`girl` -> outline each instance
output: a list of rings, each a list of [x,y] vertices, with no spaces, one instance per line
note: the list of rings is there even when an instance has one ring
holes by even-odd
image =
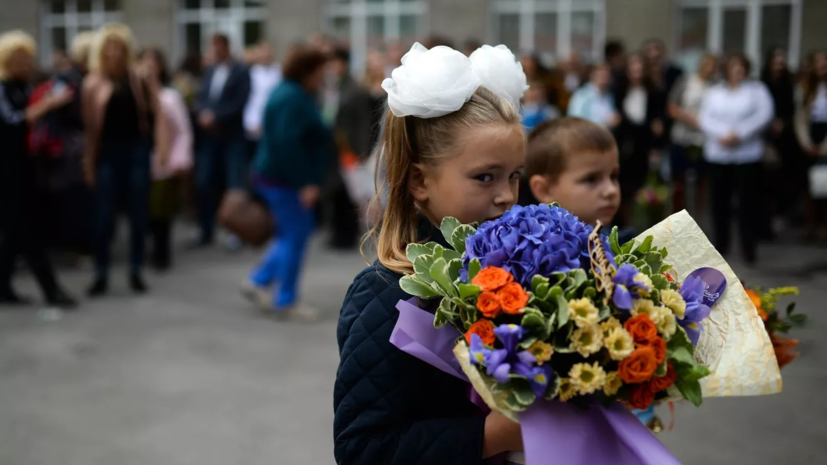
[[[348,291],[339,317],[338,338],[341,358],[334,390],[335,456],[338,464],[479,464],[483,459],[508,451],[523,450],[519,426],[496,412],[485,417],[469,400],[469,385],[398,350],[388,341],[398,317],[397,301],[411,298],[399,288],[398,280],[413,269],[405,254],[406,245],[431,240],[446,244],[437,227],[446,215],[467,223],[497,218],[515,204],[524,157],[524,134],[515,104],[525,90],[523,71],[509,51],[510,63],[490,49],[481,49],[490,56],[467,57],[444,46],[427,51],[417,43],[383,86],[389,93],[388,108],[379,142],[385,181],[378,191],[386,190],[387,201],[381,225],[374,230],[378,261],[358,275]],[[496,83],[513,82],[510,93],[491,83],[486,89],[487,77],[500,72]],[[480,63],[485,70],[471,69],[471,63]],[[449,90],[439,86],[454,83]]]
[[[799,143],[807,158],[797,171],[801,174],[793,178],[798,183],[808,186],[810,182],[806,172],[812,165],[824,163],[827,158],[827,51],[820,51],[811,55],[809,62],[810,68],[801,85],[801,101],[795,119],[795,132]],[[806,239],[815,239],[819,213],[824,209],[824,201],[813,199],[808,188],[806,191],[807,207]],[[819,238],[823,241],[827,241],[827,217],[821,219],[822,228]]]

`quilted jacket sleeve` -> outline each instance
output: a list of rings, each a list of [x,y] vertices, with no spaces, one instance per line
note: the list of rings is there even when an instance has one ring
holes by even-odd
[[[408,464],[451,465],[480,465],[485,417],[478,416],[464,393],[463,383],[390,345],[389,338],[399,315],[395,307],[400,298],[409,298],[398,287],[398,276],[386,271],[382,276],[373,266],[359,275],[348,291],[340,317],[338,336],[341,358],[334,390],[334,410],[335,459],[339,465],[404,465]]]

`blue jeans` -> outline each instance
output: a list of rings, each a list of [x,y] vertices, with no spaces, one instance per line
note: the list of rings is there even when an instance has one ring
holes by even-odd
[[[266,252],[257,268],[251,273],[250,278],[255,285],[265,287],[275,284],[278,290],[274,294],[274,308],[281,309],[293,305],[297,300],[297,291],[301,269],[307,244],[315,225],[314,209],[307,209],[299,203],[299,191],[257,184],[255,188],[257,193],[264,198],[276,222],[275,239]]]
[[[244,134],[232,135],[221,135],[210,133],[205,131],[202,135],[202,140],[198,151],[196,163],[196,180],[197,188],[199,221],[201,229],[202,240],[209,241],[213,240],[215,225],[215,214],[218,203],[218,195],[222,184],[218,175],[223,172],[225,176],[223,186],[228,189],[243,188],[247,183],[247,161],[248,143]]]
[[[122,202],[130,221],[130,271],[134,274],[139,274],[144,264],[145,240],[148,219],[150,175],[150,144],[141,142],[107,142],[101,146],[94,190],[94,239],[93,246],[97,278],[106,278],[109,272],[111,243],[114,233],[118,207]]]

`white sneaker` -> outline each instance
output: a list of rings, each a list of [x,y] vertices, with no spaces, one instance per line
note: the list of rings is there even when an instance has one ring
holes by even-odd
[[[272,294],[269,289],[259,286],[248,280],[244,280],[240,286],[240,291],[242,296],[251,303],[259,307],[271,305],[272,298]]]

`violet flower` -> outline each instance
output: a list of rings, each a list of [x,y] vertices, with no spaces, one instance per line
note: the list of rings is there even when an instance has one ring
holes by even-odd
[[[686,332],[693,345],[697,345],[703,326],[701,322],[709,316],[711,312],[711,308],[704,303],[704,292],[706,285],[702,279],[698,277],[689,276],[684,282],[679,292],[683,298],[686,304],[686,311],[683,319],[678,319],[677,322]]]
[[[650,290],[642,279],[643,275],[632,265],[627,264],[621,266],[617,271],[613,280],[615,284],[613,302],[616,307],[623,310],[631,310],[633,307],[633,297],[642,293],[648,293]]]

